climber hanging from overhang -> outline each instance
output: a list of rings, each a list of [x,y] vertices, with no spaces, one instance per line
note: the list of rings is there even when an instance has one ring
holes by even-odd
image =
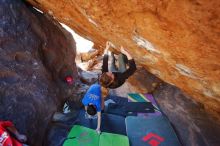
[[[111,53],[112,58],[111,65],[111,69],[109,72],[108,67],[108,53],[110,46],[111,48],[111,43],[109,42],[106,43],[106,48],[104,54],[102,69],[102,74],[100,77],[99,81],[102,86],[113,89],[120,87],[131,75],[133,75],[136,70],[136,65],[134,60],[128,52],[121,46],[121,55],[120,53],[118,59],[119,63],[119,66],[117,70],[115,63],[115,58],[113,53]],[[129,67],[127,70],[126,67],[126,63],[127,61]]]

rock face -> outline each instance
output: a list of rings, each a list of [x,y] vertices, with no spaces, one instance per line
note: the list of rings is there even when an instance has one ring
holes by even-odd
[[[123,85],[116,89],[112,89],[111,92],[113,94],[115,94],[123,97],[127,97],[127,94],[130,93],[134,92],[135,93],[151,93],[156,90],[158,86],[163,82],[155,76],[148,72],[142,67],[138,67],[136,72],[130,77],[128,79]]]
[[[193,100],[189,97],[185,95],[182,91],[173,86],[167,84],[163,84],[157,88],[153,95],[157,100],[160,106],[160,107],[167,116],[172,123],[175,129],[175,131],[183,146],[218,146],[220,142],[220,140],[218,137],[220,134],[220,123],[214,118],[206,111],[204,109],[203,105]]]
[[[75,86],[78,78],[74,59],[75,59],[75,43],[69,39],[69,34],[62,29],[60,25],[49,17],[39,13],[34,10],[31,12],[23,2],[11,0],[0,0],[0,82],[0,120],[11,120],[19,131],[27,135],[29,144],[33,146],[41,146],[47,129],[53,113],[59,109],[63,104],[69,93],[74,92]],[[75,78],[74,85],[71,86],[71,91],[63,80],[63,76],[67,72]]]
[[[139,69],[133,76],[129,78],[129,82],[127,82],[117,89],[112,91],[114,95],[122,96],[126,97],[128,93],[142,93],[151,92],[159,105],[159,106],[170,121],[180,141],[183,146],[218,146],[220,142],[219,136],[220,134],[220,124],[210,113],[205,110],[203,105],[197,102],[190,97],[185,94],[179,89],[176,87],[161,81],[151,74],[143,69]],[[145,79],[145,82],[142,80]],[[141,87],[144,86],[145,88]]]
[[[143,66],[149,71],[164,81],[177,86],[200,102],[204,104],[207,109],[219,114],[220,112],[220,63],[219,52],[220,40],[219,36],[220,30],[220,20],[218,15],[220,12],[220,0],[207,1],[203,0],[192,1],[184,0],[180,1],[160,0],[130,0],[132,1],[122,0],[118,1],[114,0],[109,1],[105,0],[100,1],[96,0],[85,1],[79,0],[70,1],[60,0],[55,3],[53,0],[28,0],[32,4],[45,12],[53,16],[58,20],[70,26],[80,34],[95,43],[95,47],[100,49],[104,48],[105,41],[109,40],[117,47],[122,44],[132,55],[135,59],[137,63]]]

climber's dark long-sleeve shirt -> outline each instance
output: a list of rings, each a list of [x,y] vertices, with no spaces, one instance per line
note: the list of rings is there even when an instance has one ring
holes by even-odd
[[[128,60],[128,64],[129,68],[124,72],[123,73],[119,72],[112,72],[114,75],[114,80],[112,84],[110,84],[109,88],[113,89],[116,88],[117,88],[123,84],[126,80],[127,79],[136,71],[136,65],[134,59],[130,59],[132,60]],[[105,54],[103,59],[102,72],[102,73],[107,72],[108,72],[108,56],[109,55]]]

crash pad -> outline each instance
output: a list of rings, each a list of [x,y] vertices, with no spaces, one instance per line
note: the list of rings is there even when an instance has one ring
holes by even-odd
[[[102,117],[101,130],[102,132],[106,132],[118,134],[126,135],[125,118],[126,117],[111,114],[103,113],[102,112]],[[77,120],[76,124],[87,127],[92,129],[96,129],[97,125],[97,119],[86,119],[85,116],[85,110],[81,110],[78,117],[78,122]]]
[[[178,139],[167,118],[163,116],[159,116],[151,118],[148,118],[140,116],[135,117],[133,116],[129,116],[127,117],[126,118],[126,128],[128,137],[130,141],[130,145],[133,146],[158,146],[156,145],[165,146],[180,146],[179,140]]]
[[[128,103],[127,103],[125,107],[126,107],[126,111],[128,112],[132,112],[147,113],[154,113],[154,108],[151,102],[130,102]]]
[[[148,101],[144,95],[139,93],[128,93],[128,97],[129,101],[136,102],[148,102]]]
[[[154,108],[152,104],[150,103],[152,102],[127,102],[127,104],[122,105],[115,103],[110,103],[106,109],[106,113],[114,114],[124,116],[136,116],[138,112],[143,113],[154,113]]]
[[[124,105],[122,105],[114,103],[109,103],[105,110],[105,112],[111,114],[118,115],[126,117],[127,113]]]
[[[117,115],[126,117],[127,116],[137,116],[137,113],[133,113],[129,112],[126,111],[126,106],[125,105],[121,105],[116,103],[112,103],[108,104],[108,105],[105,110],[105,113]]]
[[[114,102],[118,104],[123,105],[127,104],[128,101],[126,97],[124,97],[113,95],[109,95],[111,96],[108,96],[106,100],[110,99],[114,101]]]
[[[129,141],[127,136],[120,135],[116,134],[102,132],[100,135],[96,133],[96,131],[92,129],[77,125],[75,125],[71,130],[68,135],[68,136],[63,145],[64,146],[120,146],[129,146]]]
[[[101,134],[100,137],[99,146],[129,146],[129,141],[127,136],[120,135],[116,134],[106,133],[105,132]]]
[[[73,127],[69,133],[67,138],[64,142],[63,146],[98,146],[99,144],[99,134],[96,133],[96,131],[89,128],[84,127],[82,126],[77,125],[73,126]]]
[[[154,111],[154,113],[138,113],[138,116],[144,116],[150,118],[154,117],[155,116],[161,116],[162,114],[159,107],[156,102],[152,94],[148,94],[132,93],[128,93],[128,101],[131,102],[151,102],[154,108],[155,113]]]

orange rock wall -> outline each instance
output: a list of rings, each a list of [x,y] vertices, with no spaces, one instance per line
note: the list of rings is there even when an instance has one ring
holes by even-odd
[[[203,0],[125,0],[39,0],[27,0],[32,4],[46,13],[53,15],[55,19],[69,26],[82,36],[94,42],[96,48],[103,49],[106,40],[111,41],[116,47],[123,45],[132,55],[138,64],[143,66],[149,71],[161,79],[180,88],[200,102],[204,104],[207,109],[220,113],[220,41],[220,0],[214,0],[211,1]]]

